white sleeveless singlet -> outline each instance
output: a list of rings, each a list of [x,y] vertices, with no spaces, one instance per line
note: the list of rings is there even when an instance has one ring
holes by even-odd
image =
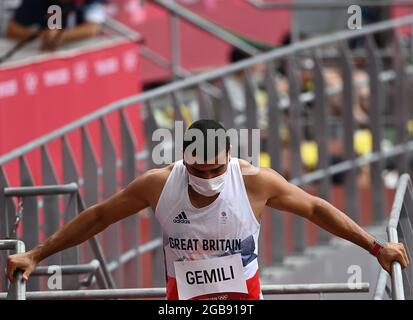
[[[228,165],[224,187],[216,200],[207,206],[200,208],[196,208],[192,205],[188,193],[188,173],[182,161],[176,162],[163,189],[155,211],[155,215],[163,230],[163,242],[166,267],[167,299],[262,299],[258,271],[258,242],[260,226],[253,212],[248,199],[238,159],[231,158]]]

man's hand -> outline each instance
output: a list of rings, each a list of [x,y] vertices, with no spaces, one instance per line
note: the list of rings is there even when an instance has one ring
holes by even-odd
[[[62,30],[53,29],[48,29],[41,33],[41,48],[39,48],[43,51],[53,51],[57,49],[62,42]]]
[[[400,263],[403,269],[407,267],[410,263],[404,246],[402,243],[387,243],[384,247],[379,250],[377,257],[378,261],[385,271],[386,270],[390,275],[392,270],[392,264],[395,260]]]
[[[23,280],[27,281],[31,273],[35,270],[37,263],[32,253],[30,251],[25,253],[12,255],[8,257],[7,268],[7,274],[8,278],[12,283],[14,280],[14,272],[18,269],[24,271],[23,276]]]

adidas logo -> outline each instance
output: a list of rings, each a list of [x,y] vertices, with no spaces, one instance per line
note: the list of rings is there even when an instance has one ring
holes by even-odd
[[[182,211],[179,215],[174,218],[173,222],[176,223],[190,224],[190,222],[185,213],[185,212]]]

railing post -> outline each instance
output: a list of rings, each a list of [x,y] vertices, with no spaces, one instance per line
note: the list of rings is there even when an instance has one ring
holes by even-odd
[[[78,168],[77,168],[73,152],[66,136],[62,140],[62,151],[63,169],[64,183],[77,183],[79,180]],[[75,194],[71,194],[65,202],[65,211],[63,216],[63,220],[65,224],[74,218],[77,214],[77,204]],[[64,250],[61,254],[61,260],[63,265],[68,264],[75,264],[79,263],[79,247],[74,247]],[[79,288],[79,276],[69,276],[64,278],[63,279],[63,287],[66,289],[75,289]]]
[[[354,148],[354,132],[355,126],[353,114],[354,97],[353,80],[353,71],[350,53],[345,42],[340,48],[340,61],[343,85],[342,98],[343,96],[343,113],[344,135],[344,148],[345,160],[355,161],[356,155]],[[345,206],[347,213],[354,221],[359,222],[360,219],[359,214],[359,204],[357,178],[357,168],[354,167],[345,173]]]
[[[181,96],[179,92],[175,92],[171,93],[172,104],[174,109],[174,120],[175,122],[179,121],[183,123],[183,129],[185,129],[186,125],[185,120],[183,116],[182,111],[181,109],[183,105]],[[177,142],[176,140],[175,143]]]
[[[7,296],[7,300],[26,300],[26,283],[23,279],[23,271],[18,269],[14,272],[14,282],[9,285]],[[14,250],[18,254],[25,253],[25,245],[23,241],[17,240],[0,240],[0,250]]]
[[[103,199],[106,200],[117,192],[118,187],[116,163],[117,159],[115,147],[105,118],[100,118],[100,128],[102,160]],[[103,248],[106,248],[106,256],[109,261],[113,260],[118,261],[120,254],[120,237],[119,224],[117,223],[109,226],[102,234],[99,238],[101,239]],[[120,284],[120,270],[116,270],[112,272],[115,283]]]
[[[399,262],[393,262],[392,265],[392,294],[393,300],[405,300],[402,272],[401,266]],[[392,242],[398,243],[399,240],[397,234],[397,229],[393,228],[394,227],[390,227],[388,228],[389,240]]]
[[[59,201],[59,197],[55,195],[43,196],[44,210],[43,209],[45,225],[44,225],[45,237],[48,238],[59,229],[60,225],[60,213],[58,201]],[[42,181],[43,185],[57,185],[58,183],[55,172],[47,147],[43,145],[42,150]],[[61,263],[60,254],[56,254],[46,259],[46,263],[50,265],[57,265]]]
[[[383,269],[381,269],[378,276],[376,288],[373,299],[376,300],[381,300],[383,299],[386,287],[386,285],[388,278],[388,273]]]
[[[136,161],[135,157],[136,149],[136,142],[128,119],[124,110],[120,110],[120,124],[122,144],[122,169],[123,173],[122,188],[126,187],[131,182],[135,179],[136,173]],[[121,240],[122,252],[126,251],[130,249],[136,249],[139,245],[140,227],[139,229],[140,224],[139,217],[135,214],[121,221],[122,233]],[[122,283],[124,287],[133,287],[140,286],[140,279],[139,274],[141,265],[139,256],[138,255],[127,263],[124,264],[122,268]]]
[[[23,240],[25,244],[29,250],[33,249],[39,242],[39,227],[38,206],[36,197],[32,196],[22,198],[23,212],[22,222],[23,226]],[[34,186],[34,181],[31,172],[27,164],[26,158],[23,155],[20,159],[21,186]],[[39,279],[30,279],[27,285],[29,290],[40,290],[40,284]],[[16,240],[17,238],[17,232],[16,234]]]
[[[226,77],[222,81],[222,97],[219,110],[219,119],[227,130],[235,127],[235,123],[234,118],[236,114],[230,95],[229,91],[230,91]],[[237,152],[238,154],[238,149]]]
[[[241,156],[245,155],[248,161],[253,161],[253,163],[259,163],[260,154],[254,154],[254,146],[259,152],[260,150],[261,133],[258,141],[254,141],[254,137],[253,130],[259,129],[258,118],[257,114],[258,112],[258,107],[255,95],[256,91],[256,88],[251,79],[250,73],[247,69],[244,73],[245,75],[244,85],[245,105],[245,113],[246,119],[245,126],[247,130],[247,141],[242,141],[243,135],[240,134],[239,144],[241,148]]]
[[[395,194],[387,229],[388,240],[393,243],[398,243],[403,236],[402,231],[399,236],[398,232],[400,221],[401,213],[403,209],[405,197],[410,179],[410,175],[405,174],[400,177],[398,186]],[[392,285],[392,294],[394,300],[405,300],[405,296],[401,266],[399,262],[395,261],[392,264],[392,271],[391,275]]]
[[[198,85],[196,89],[197,93],[197,99],[199,107],[199,115],[200,119],[211,119],[213,118],[211,108],[208,102],[206,95],[202,89],[202,85]]]
[[[149,154],[147,160],[146,165],[147,169],[152,169],[156,167],[156,166],[151,155],[154,146],[154,142],[152,140],[152,134],[158,127],[152,112],[152,106],[149,102],[146,106],[145,111],[144,125],[146,138],[146,148]],[[152,251],[151,259],[152,267],[152,286],[159,286],[165,283],[164,275],[165,277],[164,262],[164,250],[162,245]],[[151,240],[158,238],[162,238],[162,230],[160,225],[151,209],[147,209],[150,215],[151,236]]]
[[[4,195],[4,188],[8,187],[9,183],[6,175],[4,171],[2,166],[0,166],[0,238],[8,238],[10,235],[11,229],[14,224],[15,214],[16,211],[15,206],[12,200],[8,198]],[[0,282],[1,287],[0,288],[7,291],[7,281],[4,276],[0,277],[1,283]],[[1,251],[0,254],[0,263],[4,261],[5,263],[7,260],[7,252]]]
[[[409,118],[408,112],[411,101],[408,100],[408,79],[406,75],[405,68],[406,67],[404,54],[402,46],[398,37],[394,34],[394,47],[393,64],[395,72],[394,91],[394,106],[393,104],[395,118],[394,125],[395,123],[396,137],[396,144],[405,144],[408,139],[407,127]],[[399,173],[400,174],[408,171],[408,153],[403,153],[397,157],[397,165]]]
[[[81,131],[82,149],[83,175],[84,196],[85,202],[87,207],[91,206],[97,203],[99,199],[98,184],[98,162],[96,152],[93,147],[90,139],[90,135],[86,127],[82,127]]]
[[[377,48],[374,42],[374,38],[370,35],[367,38],[368,75],[369,73],[370,95],[369,112],[370,122],[370,126],[373,138],[373,152],[381,153],[382,132],[381,127],[381,113],[384,109],[384,103],[383,86],[379,78],[379,75],[382,69],[380,58],[377,53]],[[373,218],[376,223],[381,222],[385,217],[384,210],[385,206],[384,187],[382,179],[382,172],[384,168],[382,158],[379,161],[372,163],[370,168],[372,189],[371,190],[373,201]]]
[[[83,183],[84,197],[87,208],[99,202],[99,189],[98,162],[95,150],[91,142],[90,135],[86,127],[82,127],[81,130],[82,159],[83,169]],[[86,247],[82,247],[82,254],[85,261],[89,261],[92,257],[92,255],[89,246],[84,246]]]
[[[171,67],[172,77],[177,80],[177,74],[179,74],[180,68],[180,34],[179,17],[174,11],[170,12],[170,32],[171,38],[170,36],[171,46]],[[171,1],[175,2],[175,0]]]

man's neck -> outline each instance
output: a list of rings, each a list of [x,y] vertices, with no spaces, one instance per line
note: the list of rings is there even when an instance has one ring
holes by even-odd
[[[198,193],[195,191],[193,189],[189,184],[188,187],[188,192],[189,198],[192,204],[195,208],[202,208],[207,206],[213,202],[218,198],[219,194],[217,194],[211,197],[207,197]]]

